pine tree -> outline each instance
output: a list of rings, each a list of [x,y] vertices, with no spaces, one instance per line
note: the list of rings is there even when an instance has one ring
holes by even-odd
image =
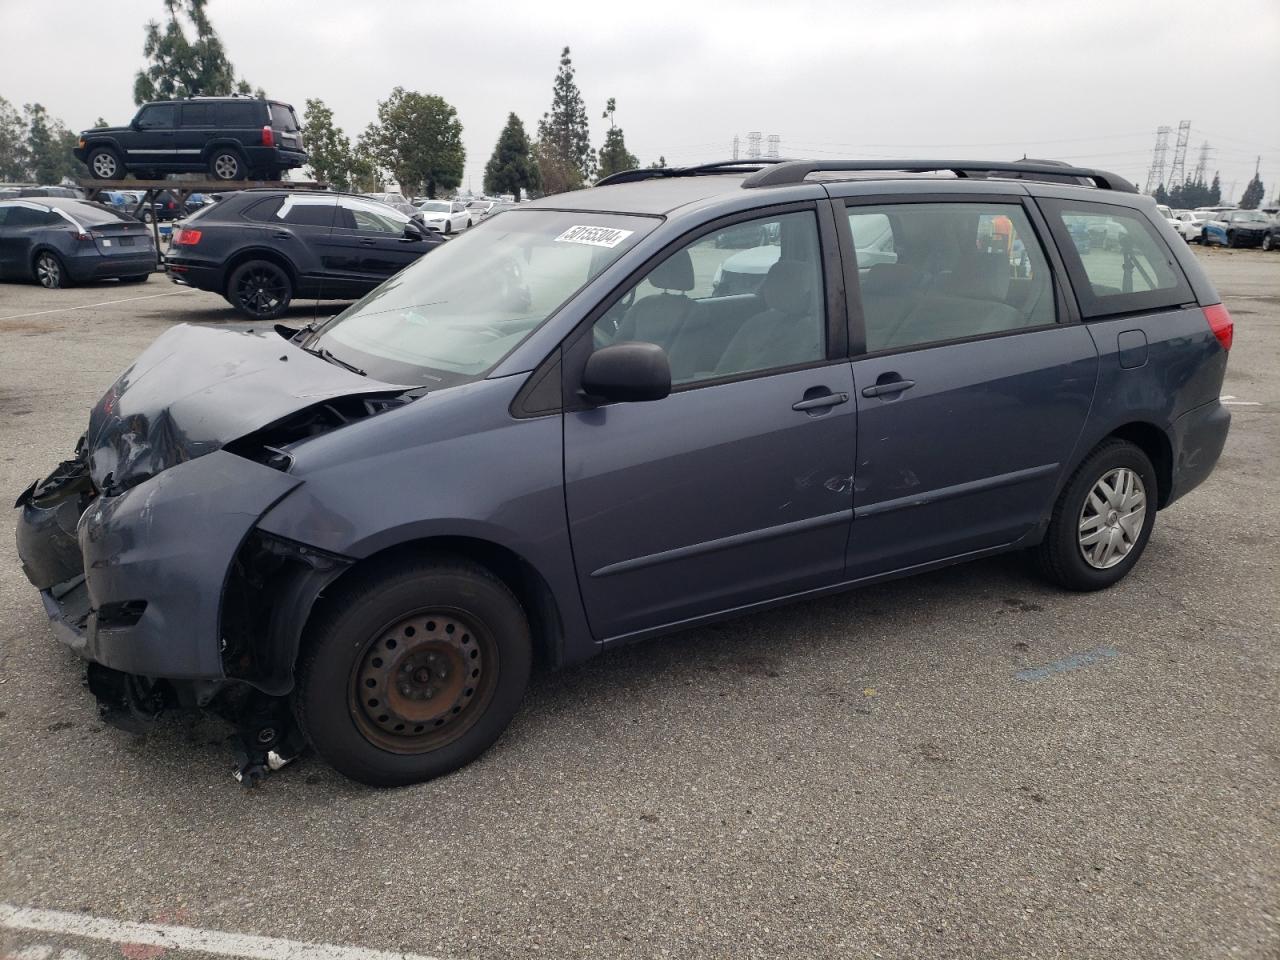
[[[1214,177],[1210,186],[1207,199],[1209,201],[1201,206],[1215,206],[1221,204],[1221,186],[1219,172],[1215,171]]]
[[[157,99],[172,99],[200,95],[229,95],[235,92],[250,93],[250,85],[244,80],[236,81],[233,66],[227,57],[223,45],[205,12],[207,0],[163,0],[169,18],[164,26],[153,20],[147,23],[145,29],[144,55],[151,63],[135,75],[134,100],[138,104]],[[195,40],[188,39],[180,14],[184,14],[194,30]],[[260,88],[256,94],[266,96]]]
[[[510,113],[506,124],[500,135],[492,156],[486,165],[484,173],[483,188],[486,193],[496,195],[511,193],[516,201],[520,200],[522,190],[530,191],[539,189],[541,185],[538,166],[532,155],[532,147],[522,123],[516,113]]]
[[[553,98],[550,111],[544,115],[539,123],[537,153],[544,190],[548,193],[560,192],[551,187],[563,185],[563,189],[575,189],[591,178],[594,171],[594,159],[589,137],[589,127],[583,100],[575,81],[575,75],[570,55],[570,48],[566,46],[563,50],[553,87]]]
[[[1241,209],[1253,210],[1258,208],[1265,196],[1265,188],[1257,170],[1249,182],[1238,204]]]
[[[616,98],[609,98],[602,118],[610,120],[610,128],[607,132],[604,143],[599,152],[598,177],[602,179],[614,173],[637,168],[640,161],[627,150],[622,129],[614,124],[614,116],[616,109]]]
[[[667,166],[667,162],[664,155],[660,155],[658,159],[650,164],[649,165],[649,169],[665,169]]]
[[[71,152],[76,143],[76,135],[70,132],[61,121],[50,117],[45,107],[38,103],[24,105],[23,112],[27,131],[26,136],[27,142],[26,157],[29,177],[37,183],[49,185],[58,183],[65,178],[73,178],[78,171],[76,162]]]
[[[1163,183],[1160,183],[1154,192],[1153,197],[1157,204],[1170,205],[1169,193],[1167,192]]]

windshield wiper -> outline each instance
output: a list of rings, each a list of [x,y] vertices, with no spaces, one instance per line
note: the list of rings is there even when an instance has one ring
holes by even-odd
[[[312,354],[361,376],[367,376],[366,371],[338,357],[326,348],[322,347],[315,349],[303,347],[304,351]]]

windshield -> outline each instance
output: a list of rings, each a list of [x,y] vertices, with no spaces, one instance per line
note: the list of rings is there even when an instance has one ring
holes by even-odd
[[[654,218],[592,213],[526,210],[502,218],[501,222],[442,244],[323,326],[305,345],[310,349],[324,348],[373,377],[390,383],[450,386],[482,378],[575,293],[638,242],[661,221]]]
[[[1243,211],[1231,215],[1231,219],[1235,221],[1260,222],[1267,222],[1267,217],[1259,211]]]
[[[451,203],[440,201],[427,201],[419,206],[419,210],[430,212],[450,212],[451,208]]]

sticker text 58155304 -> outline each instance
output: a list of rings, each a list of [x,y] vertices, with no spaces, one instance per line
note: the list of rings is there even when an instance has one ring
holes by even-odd
[[[584,244],[609,248],[615,247],[635,231],[604,227],[583,225],[576,225],[569,228],[559,236],[554,239],[558,242],[567,242]]]

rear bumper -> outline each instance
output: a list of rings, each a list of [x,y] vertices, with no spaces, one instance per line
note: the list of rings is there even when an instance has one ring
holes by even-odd
[[[1231,419],[1230,412],[1216,399],[1183,414],[1174,422],[1171,432],[1174,459],[1171,491],[1166,506],[1192,490],[1207,478],[1217,463],[1226,441]]]
[[[170,252],[165,259],[165,273],[172,282],[220,294],[225,292],[224,270],[218,266],[173,256]]]
[[[308,156],[305,151],[278,147],[258,147],[245,147],[246,159],[251,167],[271,167],[283,169],[294,168],[304,166],[308,160]]]
[[[153,247],[147,246],[144,251],[136,254],[107,256],[96,253],[86,256],[70,258],[67,267],[72,279],[78,282],[149,274],[157,268],[158,259]]]

